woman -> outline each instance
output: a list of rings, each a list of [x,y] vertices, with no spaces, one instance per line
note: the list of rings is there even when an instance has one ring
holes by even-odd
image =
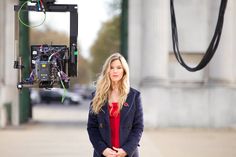
[[[87,128],[90,140],[94,148],[94,157],[138,157],[138,150],[139,142],[141,138],[144,126],[143,123],[143,114],[140,96],[140,92],[130,87],[129,82],[129,70],[128,65],[126,61],[123,56],[118,53],[114,53],[108,58],[103,66],[102,72],[98,79],[96,87],[96,91],[93,95],[93,99],[91,103],[88,119]]]

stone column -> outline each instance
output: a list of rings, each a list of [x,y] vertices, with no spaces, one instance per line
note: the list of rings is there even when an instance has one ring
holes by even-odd
[[[142,38],[142,18],[141,20],[142,14],[142,0],[129,0],[128,8],[128,59],[130,70],[130,74],[131,86],[135,88],[139,88],[140,83],[141,79],[141,58]]]
[[[232,11],[233,13],[231,14],[235,16],[234,17],[232,16],[233,25],[235,28],[236,24],[236,17],[235,19],[236,11],[236,2],[234,1],[229,2],[232,3],[233,3],[232,6],[233,7]],[[233,58],[236,58],[236,52],[235,54],[236,48],[236,43],[235,45],[236,37],[236,32],[234,27],[234,32],[232,32],[233,34],[233,42],[234,40],[233,49],[234,51],[233,56],[234,54]],[[234,70],[233,78],[235,78],[233,80],[236,85],[236,70]],[[232,67],[233,66],[235,66],[236,65],[234,60]]]
[[[168,76],[168,40],[170,28],[169,21],[169,2],[160,0],[130,0],[129,3],[129,59],[130,71],[131,83],[138,87],[142,84],[159,83],[167,80]]]
[[[4,106],[3,96],[1,95],[3,95],[4,77],[4,68],[5,62],[4,57],[5,59],[4,54],[5,36],[4,31],[5,33],[5,0],[1,0],[0,3],[0,128],[4,128],[6,124],[6,113],[3,104]]]
[[[215,55],[211,61],[209,65],[209,81],[213,83],[212,88],[208,88],[209,94],[208,99],[209,113],[209,117],[210,125],[217,127],[222,127],[233,126],[235,123],[236,115],[236,111],[234,105],[236,100],[235,93],[236,78],[235,65],[235,60],[236,54],[235,52],[236,48],[235,44],[236,36],[235,38],[236,33],[235,28],[236,25],[235,18],[236,1],[229,0],[227,6],[224,18],[224,23],[220,42],[218,48]],[[209,32],[212,32],[216,22],[216,19],[218,15],[219,10],[220,0],[218,0],[215,2],[212,1],[209,5],[209,14],[211,21],[210,26],[211,28]]]
[[[141,62],[139,63],[141,67],[141,92],[143,104],[145,125],[148,126],[155,126],[160,125],[161,120],[163,117],[160,113],[164,105],[168,104],[168,93],[163,85],[165,86],[168,82],[168,72],[169,40],[170,23],[169,14],[169,1],[157,0],[142,0],[142,32],[141,45],[142,43],[141,52]]]
[[[235,66],[235,56],[236,58],[235,52],[236,46],[235,42],[236,38],[235,37],[236,33],[235,28],[235,12],[236,7],[235,6],[236,2],[231,0],[232,1],[228,1],[228,2],[224,18],[225,18],[221,38],[221,40],[219,44],[218,49],[215,54],[209,65],[209,77],[211,81],[221,83],[235,83],[236,79],[236,74],[234,66]],[[220,2],[217,1],[217,3],[213,2],[211,2],[209,10],[211,10],[211,14],[208,16],[214,17],[216,17],[212,18],[210,26],[213,27],[210,29],[214,29],[219,10],[219,6]]]
[[[5,72],[6,70],[5,77],[5,81],[6,87],[4,90],[4,97],[6,102],[10,102],[12,106],[12,124],[17,126],[18,124],[19,126],[19,100],[18,102],[19,93],[16,87],[16,86],[18,79],[18,72],[17,70],[13,68],[14,59],[15,59],[14,53],[18,48],[15,44],[15,18],[14,5],[18,4],[18,0],[6,0],[6,18],[7,16],[5,23],[5,53]],[[17,35],[19,34],[16,31]]]
[[[153,84],[166,82],[168,78],[168,41],[170,27],[169,24],[169,1],[157,0],[143,0],[142,3],[143,10],[142,13],[142,34],[141,65],[141,71],[142,85],[149,84]]]
[[[4,55],[5,52],[4,48],[5,42],[4,43],[5,39],[4,40],[5,36],[5,33],[4,35],[5,29],[5,0],[1,0],[0,3],[0,84],[3,84],[4,70],[4,62],[5,64]]]

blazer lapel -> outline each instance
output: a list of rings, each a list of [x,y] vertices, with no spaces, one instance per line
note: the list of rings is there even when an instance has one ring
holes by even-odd
[[[102,107],[101,112],[101,116],[105,119],[106,123],[110,124],[109,123],[109,116],[108,105],[108,101],[106,101],[104,105]]]
[[[108,107],[108,101],[106,101],[104,105],[103,105],[101,110],[99,114],[99,118],[103,121],[101,122],[104,122],[103,127],[106,127],[107,129],[106,128],[102,134],[104,136],[104,140],[106,141],[109,146],[111,146],[110,131],[111,131],[109,126],[110,126],[109,114]]]
[[[133,102],[132,104],[133,99],[132,101],[132,96],[131,95],[133,94],[129,93],[125,103],[124,103],[122,108],[121,111],[120,122],[122,123],[123,122],[130,111],[131,107],[132,109]]]

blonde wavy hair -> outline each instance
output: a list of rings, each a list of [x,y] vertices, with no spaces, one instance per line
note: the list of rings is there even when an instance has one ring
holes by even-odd
[[[109,93],[112,89],[111,85],[111,80],[109,74],[111,63],[116,60],[119,60],[121,63],[124,71],[123,76],[120,81],[119,91],[120,95],[118,103],[119,103],[119,109],[120,111],[125,101],[129,92],[130,87],[129,76],[129,68],[127,62],[123,56],[119,53],[115,53],[108,57],[103,66],[102,71],[99,77],[98,78],[96,86],[96,92],[94,97],[92,101],[92,112],[96,114],[98,114],[101,110],[102,107],[108,99],[109,95]]]

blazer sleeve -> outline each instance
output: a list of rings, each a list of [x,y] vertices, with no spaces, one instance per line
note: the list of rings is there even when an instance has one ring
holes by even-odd
[[[103,140],[99,131],[99,126],[98,122],[97,115],[92,112],[92,108],[90,103],[89,115],[88,116],[87,129],[89,137],[90,140],[94,148],[96,153],[100,156],[103,156],[102,153],[108,146],[106,144]]]
[[[134,119],[131,132],[130,133],[128,137],[128,139],[126,143],[122,147],[126,152],[129,155],[127,156],[132,156],[132,155],[136,149],[139,144],[139,142],[141,138],[144,127],[143,120],[143,111],[142,106],[140,93],[138,92],[137,96],[136,94],[135,105],[135,112]]]

